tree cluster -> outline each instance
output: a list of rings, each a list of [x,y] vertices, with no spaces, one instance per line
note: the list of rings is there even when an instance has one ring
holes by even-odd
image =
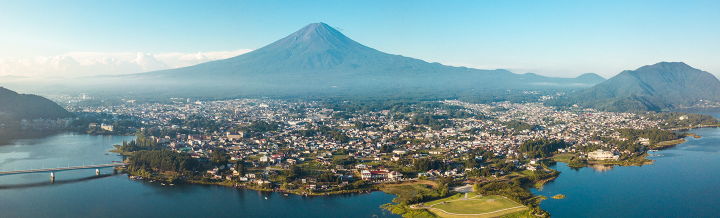
[[[511,128],[516,130],[519,131],[529,130],[532,131],[536,130],[538,128],[536,125],[532,125],[524,122],[513,120],[514,121],[510,121],[505,124],[507,128]]]
[[[545,157],[550,156],[551,153],[556,151],[559,149],[566,148],[568,145],[562,140],[553,140],[542,138],[539,139],[531,140],[523,142],[519,147],[518,151],[527,153],[530,157]]]
[[[443,161],[426,158],[422,158],[418,159],[414,159],[413,164],[413,169],[417,172],[424,172],[428,171],[432,169],[439,170],[443,169],[447,166],[442,162]]]
[[[679,139],[682,135],[670,130],[650,129],[641,130],[633,129],[617,129],[616,131],[620,132],[624,138],[626,138],[634,142],[636,140],[639,138],[648,138],[650,143],[655,143],[672,140]]]
[[[132,140],[129,142],[125,141],[124,140],[122,145],[121,150],[127,152],[132,152],[144,150],[159,150],[163,149],[163,146],[159,145],[154,139],[147,137],[143,134],[138,134],[136,140]]]
[[[665,128],[669,128],[686,127],[691,125],[695,126],[700,125],[720,125],[720,121],[719,121],[710,115],[695,114],[691,113],[675,112],[664,112],[662,113],[657,113],[650,116],[650,119],[655,120],[663,120],[668,124],[663,126]]]
[[[151,170],[149,169],[178,172],[190,171],[198,165],[198,161],[186,153],[179,153],[168,150],[156,150],[154,151],[140,151],[133,153],[129,159],[129,168]]]

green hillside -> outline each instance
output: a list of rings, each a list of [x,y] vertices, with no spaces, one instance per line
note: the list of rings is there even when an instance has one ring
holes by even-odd
[[[704,101],[716,102],[720,101],[720,81],[710,73],[693,68],[682,62],[662,62],[652,65],[644,66],[633,71],[624,71],[619,74],[576,95],[574,99],[582,106],[608,111],[657,111],[682,107],[691,107]]]
[[[54,102],[40,96],[29,94],[19,94],[13,91],[0,87],[0,113],[2,118],[15,120],[24,119],[34,119],[39,118],[50,119],[65,118],[73,116],[73,114],[69,112]]]

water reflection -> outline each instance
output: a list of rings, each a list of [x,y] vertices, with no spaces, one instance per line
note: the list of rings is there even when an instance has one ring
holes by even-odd
[[[0,176],[0,217],[49,217],[59,215],[70,217],[283,217],[400,217],[382,211],[379,206],[390,202],[395,196],[377,192],[369,194],[351,194],[335,196],[322,196],[306,197],[294,195],[285,196],[280,193],[265,192],[221,186],[188,184],[179,183],[172,185],[144,180],[131,180],[124,174],[95,176],[95,169],[66,171],[56,176],[56,180],[53,184],[48,173],[21,174]],[[96,136],[69,134],[62,134],[43,139],[16,140],[7,146],[0,146],[0,155],[16,152],[25,152],[30,156],[13,159],[12,163],[1,163],[0,168],[11,169],[25,169],[52,166],[75,166],[96,163],[110,163],[122,160],[122,156],[105,155],[116,144],[132,140],[134,136]],[[118,208],[130,208],[126,210],[118,211]]]
[[[11,152],[9,153],[0,153],[0,165],[11,162],[16,160],[29,158],[30,157],[30,153],[28,152]]]
[[[589,164],[588,166],[594,170],[594,171],[603,172],[608,171],[613,169],[615,165],[611,165],[597,164]]]
[[[99,175],[83,178],[72,179],[66,180],[57,180],[49,178],[48,177],[48,181],[44,182],[28,183],[22,184],[0,185],[0,190],[5,189],[20,189],[38,187],[57,185],[75,183],[89,181],[114,176],[116,175],[111,174],[102,174],[104,175]]]

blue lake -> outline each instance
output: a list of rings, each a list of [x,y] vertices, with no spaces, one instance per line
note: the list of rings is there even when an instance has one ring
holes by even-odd
[[[41,173],[0,176],[0,217],[400,217],[381,210],[378,206],[390,202],[395,196],[379,192],[363,194],[305,197],[295,195],[285,196],[281,194],[217,186],[176,184],[172,186],[163,186],[158,183],[129,179],[126,174],[114,174],[112,168],[101,169],[101,176],[95,176],[95,169],[55,172],[56,180],[51,182],[49,173]],[[124,140],[130,140],[135,137],[95,136],[67,133],[40,139],[17,140],[7,145],[0,146],[0,171],[100,164],[122,160],[122,158],[111,153],[107,155],[113,144],[119,144]]]
[[[96,177],[94,169],[57,172],[55,182],[51,182],[49,173],[42,173],[0,176],[0,217],[213,217],[218,216],[241,217],[400,217],[381,210],[378,206],[390,202],[395,196],[381,193],[310,197],[263,192],[219,186],[189,185],[178,184],[171,186],[128,179],[125,174],[113,174],[112,168],[106,168]],[[546,199],[539,205],[554,217],[718,217],[720,208],[720,127],[688,130],[703,137],[698,139],[689,137],[686,143],[650,154],[663,155],[651,157],[655,162],[651,165],[628,167],[603,167],[572,169],[561,163],[552,167],[562,172],[559,178],[548,184],[541,190],[531,190],[536,194],[550,197],[559,194],[566,194],[566,199]],[[123,159],[115,154],[104,155],[112,146],[134,137],[98,136],[67,133],[39,139],[17,140],[0,147],[0,171],[111,163]],[[692,112],[720,116],[718,110],[701,110]]]
[[[652,165],[625,167],[616,166],[612,168],[597,167],[593,169],[588,167],[577,170],[569,168],[563,163],[558,163],[554,168],[562,172],[556,180],[544,186],[542,190],[533,190],[534,194],[550,197],[560,193],[567,196],[563,199],[555,199],[549,198],[540,204],[541,208],[548,211],[554,217],[720,217],[720,143],[720,128],[702,128],[688,131],[703,136],[697,139],[690,137],[686,138],[687,142],[668,149],[648,153],[658,155],[649,158],[655,160]],[[694,110],[689,112],[707,114],[716,116],[720,114],[717,110]]]

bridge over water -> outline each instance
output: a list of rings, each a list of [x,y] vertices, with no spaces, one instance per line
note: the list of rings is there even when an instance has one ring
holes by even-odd
[[[19,174],[29,173],[48,172],[66,171],[69,170],[90,169],[94,168],[96,169],[110,167],[124,166],[127,164],[125,163],[114,163],[110,164],[90,165],[67,167],[47,168],[37,169],[25,170],[7,171],[0,172],[0,175]]]

